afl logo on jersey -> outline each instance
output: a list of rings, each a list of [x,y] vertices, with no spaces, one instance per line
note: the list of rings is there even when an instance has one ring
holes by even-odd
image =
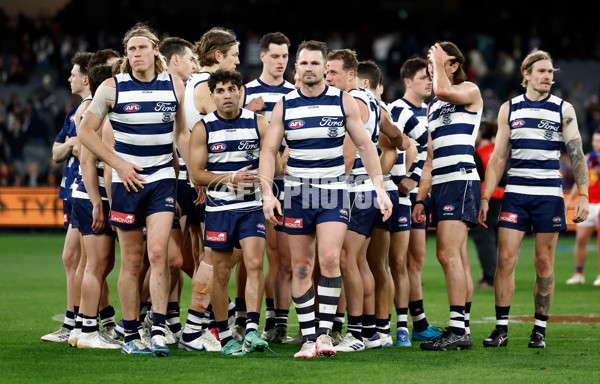
[[[288,125],[290,129],[294,129],[303,127],[305,124],[304,120],[292,120]]]
[[[446,212],[450,212],[454,211],[455,207],[452,205],[447,205],[443,207],[443,211]]]
[[[399,223],[404,224],[408,222],[408,221],[407,217],[403,216],[399,218],[398,221]]]
[[[165,201],[169,204],[173,204],[175,202],[174,198],[170,197],[166,198]]]
[[[69,119],[71,121],[69,122],[74,122],[75,120],[75,114],[71,115]]]
[[[525,125],[525,121],[521,119],[516,119],[518,120],[514,120],[511,125],[512,125],[513,128],[519,128]]]
[[[126,105],[123,108],[125,112],[137,112],[141,110],[141,106],[139,104],[131,103]]]
[[[211,151],[214,152],[220,152],[224,151],[227,147],[226,144],[222,143],[216,143],[211,146]]]

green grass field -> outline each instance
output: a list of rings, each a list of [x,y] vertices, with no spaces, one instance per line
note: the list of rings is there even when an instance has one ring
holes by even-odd
[[[561,382],[600,383],[600,323],[549,323],[547,333],[547,348],[543,350],[528,349],[527,344],[533,323],[511,321],[510,326],[510,340],[507,349],[484,349],[481,343],[494,327],[494,291],[475,291],[471,317],[471,329],[475,347],[472,351],[424,352],[416,345],[409,349],[392,348],[340,355],[332,359],[315,359],[298,361],[292,358],[298,347],[294,345],[273,345],[280,357],[269,352],[238,358],[227,358],[216,353],[200,352],[182,352],[172,345],[170,357],[161,359],[148,356],[125,356],[118,351],[80,350],[70,348],[65,344],[41,343],[40,337],[58,327],[66,306],[65,275],[61,257],[64,234],[0,234],[0,383],[94,382],[143,383],[163,382],[250,383],[264,382],[375,383],[402,382],[471,382],[486,383],[525,382],[546,383]],[[553,315],[600,315],[600,288],[591,286],[599,268],[595,254],[591,251],[586,270],[587,285],[581,286],[567,286],[564,281],[573,274],[572,245],[575,237],[564,234],[559,241],[555,266],[556,287],[550,314],[550,322]],[[428,252],[423,272],[425,308],[430,324],[446,327],[448,320],[448,308],[444,276],[435,256],[435,239],[429,237]],[[525,238],[516,272],[516,290],[510,316],[533,316],[533,242],[530,236]],[[117,291],[117,273],[113,272],[109,277],[111,300],[120,319],[120,309]],[[184,287],[181,302],[183,324],[190,299],[190,282],[188,278]],[[479,276],[479,267],[474,247],[470,241],[469,246],[474,276]],[[290,335],[298,331],[295,310],[290,310]]]

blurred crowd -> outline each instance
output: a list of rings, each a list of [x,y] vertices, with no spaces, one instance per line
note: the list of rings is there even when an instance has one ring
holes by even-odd
[[[120,37],[138,19],[148,21],[163,37],[178,36],[194,42],[206,30],[215,25],[234,29],[240,41],[240,70],[246,83],[257,77],[261,70],[259,39],[263,33],[279,30],[287,34],[292,41],[292,56],[296,45],[306,38],[326,41],[330,49],[351,48],[356,50],[360,59],[374,59],[385,74],[384,101],[389,102],[401,97],[403,90],[399,77],[399,68],[405,60],[416,55],[424,56],[432,42],[442,40],[454,41],[466,55],[469,80],[478,83],[484,98],[484,120],[494,121],[502,102],[522,92],[519,67],[523,57],[534,47],[548,50],[561,68],[552,91],[575,105],[585,150],[589,150],[591,133],[600,126],[600,34],[584,32],[556,35],[562,26],[557,20],[541,28],[542,23],[531,22],[516,29],[511,23],[510,16],[501,9],[496,9],[497,18],[506,18],[499,26],[481,21],[473,22],[469,31],[440,25],[436,31],[415,21],[413,8],[398,10],[393,4],[374,6],[359,15],[361,21],[333,20],[307,30],[295,28],[294,22],[278,16],[274,0],[252,0],[244,10],[231,5],[202,4],[203,10],[215,17],[200,19],[192,4],[182,4],[178,10],[181,21],[173,18],[173,8],[154,0],[149,0],[146,8],[126,13],[133,5],[126,1],[109,0],[97,16],[85,19],[79,16],[89,11],[92,3],[74,0],[52,18],[31,19],[22,15],[10,19],[0,8],[0,185],[32,186],[53,185],[60,183],[63,165],[51,161],[51,147],[63,124],[65,113],[81,101],[70,94],[68,80],[72,57],[75,52],[110,48],[122,52]],[[453,1],[429,15],[432,20],[447,15],[459,14],[462,10],[452,8]],[[107,14],[113,16],[111,31],[107,32],[102,22]],[[564,168],[566,190],[572,184],[566,160]],[[370,18],[371,12],[379,12],[379,19]],[[290,76],[294,61],[292,57],[288,71]],[[189,20],[194,20],[192,31],[184,27],[191,25]],[[593,29],[593,24],[580,23]],[[122,12],[111,12],[120,7]],[[563,23],[569,23],[567,14]]]

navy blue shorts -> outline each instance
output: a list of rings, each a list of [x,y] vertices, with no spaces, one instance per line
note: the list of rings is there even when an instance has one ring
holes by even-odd
[[[266,238],[266,227],[265,218],[262,209],[257,209],[253,210],[237,210],[207,211],[206,216],[204,240],[204,246],[217,249],[240,248],[240,240],[249,237],[259,237]]]
[[[188,215],[190,209],[193,204],[193,200],[191,200],[192,196],[192,192],[193,188],[188,184],[187,180],[177,180],[177,202],[181,209],[181,215],[184,216]]]
[[[68,229],[69,225],[71,222],[72,208],[72,204],[71,200],[63,199],[63,215],[64,229]]]
[[[391,214],[387,221],[383,222],[383,217],[379,209],[375,221],[375,226],[393,233],[407,231],[411,229],[411,219],[410,215],[411,211],[411,207],[400,203],[400,199],[406,199],[406,197],[400,197],[399,191],[387,191],[388,194],[393,204],[393,209]]]
[[[115,232],[113,232],[111,226],[108,222],[108,220],[110,213],[110,207],[108,201],[103,200],[103,208],[107,219],[107,223],[104,228],[100,233],[97,233],[92,230],[93,216],[92,218],[93,205],[90,199],[73,198],[72,207],[73,205],[73,213],[77,218],[78,226],[79,230],[83,236],[89,235],[104,234],[112,236],[115,236]]]
[[[381,215],[380,210],[376,205],[377,194],[374,190],[370,191],[350,192],[349,196],[351,204],[350,216],[350,220],[348,224],[348,230],[364,235],[368,238],[372,235],[373,226],[375,225],[377,214]]]
[[[112,203],[110,221],[113,226],[124,228],[139,228],[145,226],[145,219],[152,214],[160,212],[170,212],[175,213],[176,179],[164,179],[152,183],[144,184],[144,189],[138,189],[138,192],[127,192],[123,183],[112,183]]]
[[[468,227],[473,227],[477,225],[478,220],[481,192],[480,180],[458,180],[434,185],[432,186],[431,195],[431,199],[432,225],[436,225],[438,221],[449,220],[457,220],[464,221]]]
[[[428,223],[430,215],[430,203],[431,199],[428,195],[424,200],[425,206],[424,212],[421,217],[425,219],[425,224],[422,225],[411,221],[411,228],[414,229],[420,229],[427,230],[428,226]],[[415,193],[410,193],[409,196],[411,203],[411,215],[412,213],[412,207],[414,207],[414,204],[416,200],[417,194]]]
[[[274,179],[272,189],[274,195],[280,202],[283,209],[284,204],[284,180]],[[276,212],[276,219],[278,224],[273,227],[277,231],[284,232],[283,225],[283,216],[278,216]]]
[[[325,222],[340,222],[348,224],[349,220],[349,202],[348,191],[341,189],[327,189],[308,186],[304,185],[291,187],[288,185],[285,186],[283,210],[284,215],[283,220],[284,232],[291,235],[306,234],[315,232],[318,224]]]
[[[553,196],[535,196],[512,193],[505,192],[502,201],[500,213],[498,220],[498,226],[527,232],[540,233],[565,231],[567,227],[565,213],[564,198]]]

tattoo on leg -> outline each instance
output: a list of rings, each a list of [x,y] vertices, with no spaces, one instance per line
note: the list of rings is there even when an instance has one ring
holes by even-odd
[[[554,274],[546,278],[537,276],[536,281],[537,291],[535,297],[535,309],[536,313],[540,313],[544,315],[548,315],[551,301],[552,297],[552,293],[554,285]]]

